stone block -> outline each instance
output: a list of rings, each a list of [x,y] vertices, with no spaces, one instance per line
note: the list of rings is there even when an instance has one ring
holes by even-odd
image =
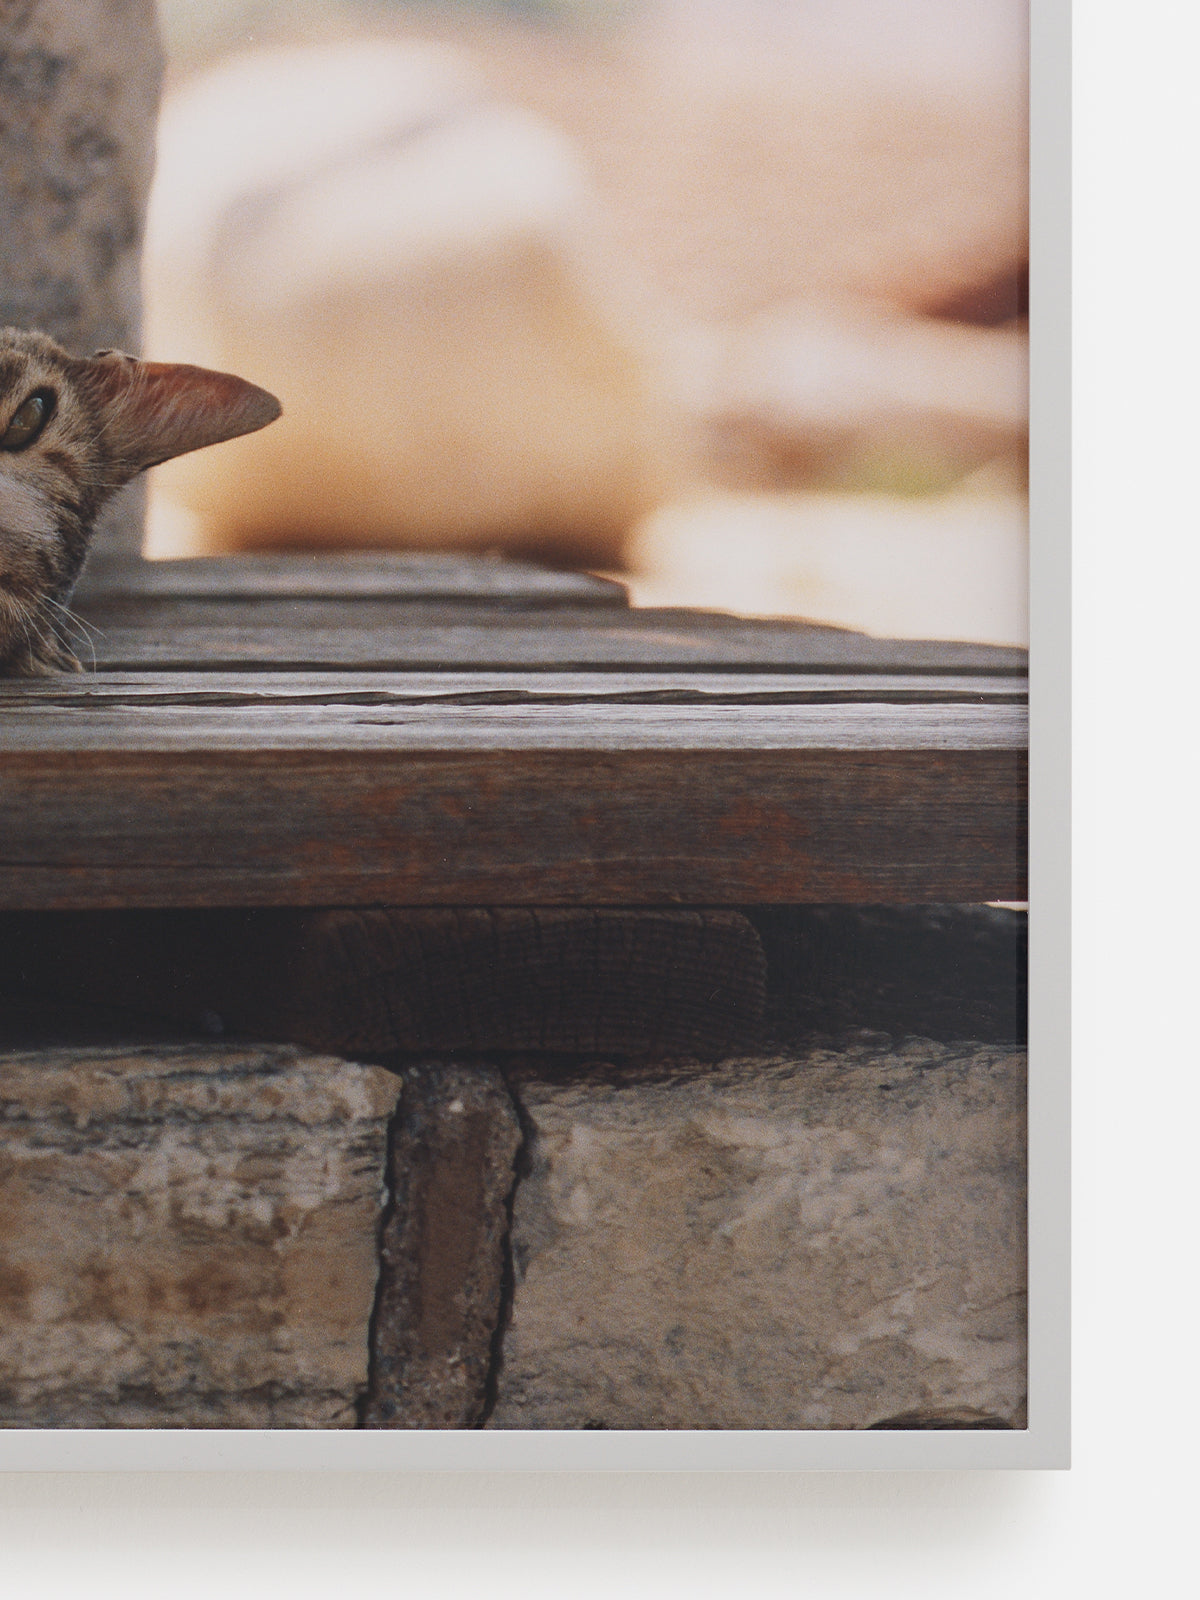
[[[368,1378],[369,1327],[378,1276],[377,1237],[384,1195],[387,1131],[400,1083],[391,1074],[287,1046],[153,1045],[11,1051],[0,1062],[0,1426],[25,1427],[354,1428]]]
[[[600,1068],[559,1081],[528,1064],[511,1079],[529,1123],[529,1173],[517,1189],[513,1215],[514,1295],[490,1426],[505,1428],[855,1429],[876,1426],[1023,1426],[1026,1383],[1025,1056],[1015,1048],[911,1040],[883,1047],[875,1036],[845,1046],[635,1076]]]

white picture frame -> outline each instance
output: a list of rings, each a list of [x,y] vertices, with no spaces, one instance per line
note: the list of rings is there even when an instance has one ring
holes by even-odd
[[[0,1430],[0,1471],[418,1471],[423,1472],[921,1470],[1065,1468],[1070,1461],[1069,1050],[1069,729],[1070,723],[1069,540],[1070,0],[1031,0],[1031,88],[1031,697],[1029,1073],[1029,1421],[1023,1430],[554,1432],[47,1430]]]

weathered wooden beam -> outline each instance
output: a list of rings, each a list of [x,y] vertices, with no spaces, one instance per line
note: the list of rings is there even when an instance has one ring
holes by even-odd
[[[1024,678],[1005,674],[890,672],[645,671],[554,671],[258,672],[133,671],[59,676],[53,679],[0,679],[0,750],[15,736],[24,714],[47,726],[64,712],[86,714],[88,726],[99,726],[104,715],[120,711],[131,728],[142,712],[169,707],[181,713],[238,707],[279,712],[282,720],[297,710],[311,722],[342,707],[467,706],[708,705],[712,706],[882,704],[907,705],[1026,705],[1027,689]]]
[[[847,630],[788,620],[764,622],[716,613],[570,605],[539,606],[397,600],[368,595],[344,598],[165,597],[104,593],[90,599],[84,591],[75,608],[93,635],[81,654],[103,672],[153,669],[178,671],[393,670],[467,670],[629,668],[706,670],[1026,673],[1028,656],[1018,648],[954,642],[880,639]]]
[[[583,573],[555,571],[522,562],[491,557],[417,552],[297,552],[280,555],[248,555],[147,562],[98,558],[90,562],[77,592],[80,602],[95,606],[105,601],[135,599],[342,599],[353,597],[432,602],[449,601],[490,605],[623,607],[629,603],[626,589],[620,582]]]
[[[845,721],[764,727],[747,714],[726,719],[725,733],[683,742],[663,726],[640,743],[619,730],[562,724],[555,739],[532,728],[508,739],[481,723],[468,739],[430,734],[423,747],[403,732],[377,728],[342,749],[178,746],[167,726],[141,750],[98,746],[53,736],[7,752],[0,766],[0,905],[11,908],[413,904],[582,904],[915,903],[1025,899],[1026,758],[1016,727],[998,730],[974,707],[916,708],[928,720],[922,732],[898,716],[890,736],[884,708],[866,707],[874,720],[848,735]]]
[[[314,683],[308,695],[259,699],[250,694],[217,696],[178,694],[162,705],[154,700],[67,693],[59,702],[48,692],[5,696],[0,750],[13,758],[64,753],[125,755],[228,750],[337,752],[347,767],[370,751],[409,752],[602,751],[607,752],[715,750],[876,751],[883,760],[891,751],[1016,750],[1025,747],[1027,719],[1022,695],[987,698],[969,694],[899,696],[894,699],[831,693],[770,695],[647,695],[626,683],[614,696],[573,695],[565,683],[558,694],[488,694],[486,690],[420,699],[399,693],[324,695]]]

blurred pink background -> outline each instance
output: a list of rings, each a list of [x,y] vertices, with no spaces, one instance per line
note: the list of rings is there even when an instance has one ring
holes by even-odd
[[[1026,7],[1023,0],[711,0],[422,7],[327,0],[161,0],[170,67],[147,257],[150,354],[231,367],[281,395],[286,419],[260,436],[162,468],[153,487],[148,549],[152,555],[289,546],[488,548],[620,572],[638,601],[812,617],[884,633],[1024,642],[1026,635]]]

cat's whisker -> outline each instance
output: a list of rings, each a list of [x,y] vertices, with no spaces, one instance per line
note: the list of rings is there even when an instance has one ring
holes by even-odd
[[[83,631],[84,635],[102,639],[106,637],[105,631],[96,625],[89,622],[76,613],[67,605],[49,596],[44,596],[45,601],[59,611],[67,621]]]
[[[47,614],[46,621],[53,635],[70,655],[74,654],[73,644],[77,641],[90,652],[92,670],[95,671],[97,659],[94,644],[85,624],[65,606],[50,596],[41,596],[39,605],[53,607],[60,615]]]
[[[34,664],[38,639],[34,632],[34,612],[16,596],[8,596],[6,610],[19,631],[18,637],[25,647],[30,665]]]
[[[81,631],[76,634],[80,650],[86,647],[86,651],[90,659],[90,666],[93,673],[97,670],[97,657],[94,643],[86,633]],[[75,652],[69,640],[63,640],[64,645],[73,655]]]
[[[3,603],[3,610],[15,626],[23,628],[27,627],[29,614],[27,608],[17,595],[6,594],[0,596]]]

